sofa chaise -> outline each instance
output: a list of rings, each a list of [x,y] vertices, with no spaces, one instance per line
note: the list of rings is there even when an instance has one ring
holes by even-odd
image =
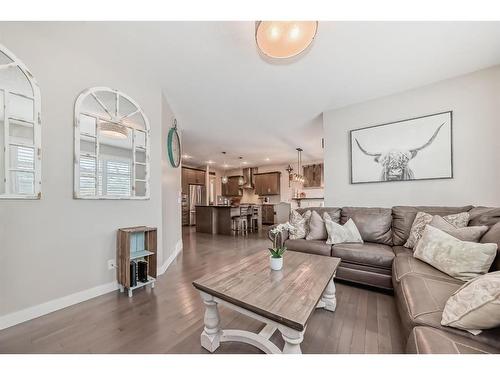
[[[446,301],[464,282],[454,278],[413,257],[413,250],[403,246],[408,238],[417,212],[422,211],[430,214],[443,216],[467,211],[470,216],[469,226],[486,225],[490,228],[479,241],[483,243],[497,243],[499,248],[490,272],[500,270],[500,208],[478,207],[397,206],[390,208],[336,207],[304,208],[296,210],[301,214],[312,209],[322,216],[324,212],[328,212],[333,221],[343,224],[352,219],[356,225],[365,243],[348,243],[329,245],[323,240],[289,239],[287,233],[283,233],[283,240],[288,250],[342,258],[335,278],[394,292],[404,334],[407,339],[406,352],[413,353],[500,353],[500,327],[487,330],[476,336],[466,331],[440,325],[441,318]]]

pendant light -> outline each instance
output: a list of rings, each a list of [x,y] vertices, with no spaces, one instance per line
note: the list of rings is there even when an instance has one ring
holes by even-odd
[[[318,25],[318,21],[257,21],[255,29],[255,37],[258,48],[263,54],[271,58],[282,59],[290,58],[298,55],[308,48],[316,36]]]
[[[221,179],[221,181],[223,184],[227,184],[228,180],[227,174],[226,173],[227,165],[225,157],[226,156],[226,152],[222,152],[223,156],[224,164],[223,163],[224,170],[224,174]]]
[[[302,170],[302,158],[301,154],[303,150],[304,149],[298,148],[296,150],[298,154],[297,155],[297,173],[293,173],[292,178],[292,179],[294,182],[303,183],[306,181],[305,180],[304,176],[300,173]]]

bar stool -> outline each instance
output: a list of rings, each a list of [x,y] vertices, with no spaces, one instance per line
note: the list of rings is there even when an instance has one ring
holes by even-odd
[[[234,232],[244,234],[248,233],[248,227],[249,229],[248,220],[248,216],[252,214],[251,213],[249,207],[250,206],[240,206],[239,213],[239,215],[232,216],[232,227]]]
[[[259,212],[259,208],[256,206],[252,206],[251,208],[250,225],[250,229],[252,232],[257,231],[258,231],[258,224]]]

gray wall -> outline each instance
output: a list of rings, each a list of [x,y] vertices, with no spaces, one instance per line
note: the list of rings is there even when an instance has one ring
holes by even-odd
[[[159,231],[158,246],[161,265],[174,250],[174,246],[180,241],[180,212],[175,204],[180,186],[180,171],[168,169],[163,155],[165,127],[171,125],[162,120],[162,107],[168,106],[155,79],[136,56],[121,43],[113,43],[102,31],[85,24],[31,23],[0,23],[0,41],[29,67],[41,86],[43,123],[42,142],[42,199],[31,201],[0,201],[0,316],[115,281],[115,271],[107,269],[107,260],[116,258],[116,228],[138,225],[157,226]],[[145,201],[73,200],[73,108],[76,97],[82,90],[93,86],[108,86],[125,92],[139,103],[148,117],[151,125],[151,199]],[[162,204],[173,205],[165,210],[162,215]],[[163,238],[168,238],[168,243],[163,243]]]
[[[492,68],[402,93],[339,109],[324,112],[323,116],[326,145],[325,154],[325,204],[330,206],[345,205],[372,206],[415,205],[419,204],[440,205],[458,205],[471,204],[500,206],[500,65]],[[454,178],[450,180],[395,182],[350,185],[349,181],[350,165],[349,130],[374,125],[440,112],[453,110],[453,148]]]

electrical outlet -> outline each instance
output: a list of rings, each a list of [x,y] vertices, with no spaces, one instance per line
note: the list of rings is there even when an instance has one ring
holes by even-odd
[[[108,263],[108,270],[112,270],[116,268],[115,259],[112,259],[108,260],[107,265]]]

